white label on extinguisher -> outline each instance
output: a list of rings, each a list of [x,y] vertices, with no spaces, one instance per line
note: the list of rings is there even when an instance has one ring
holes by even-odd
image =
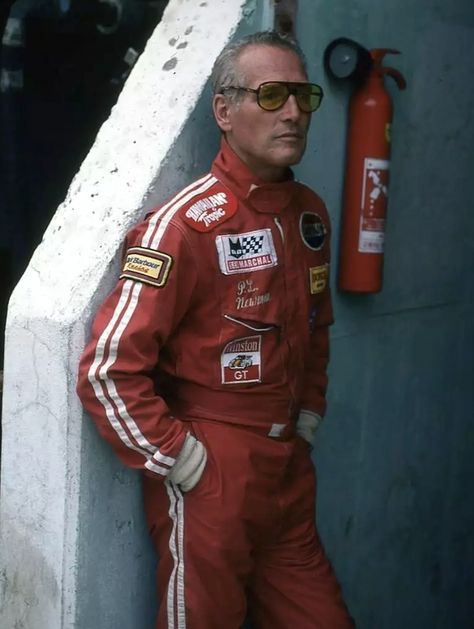
[[[364,163],[363,185],[362,190],[360,224],[358,251],[362,253],[383,253],[384,246],[386,205],[387,201],[389,177],[389,166],[390,162],[387,160],[372,158],[365,158]]]

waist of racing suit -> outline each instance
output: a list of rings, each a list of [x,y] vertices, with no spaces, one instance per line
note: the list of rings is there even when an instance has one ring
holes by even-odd
[[[266,391],[264,396],[258,387],[235,391],[212,389],[190,382],[175,383],[173,393],[166,396],[166,401],[172,413],[181,420],[185,420],[189,417],[257,428],[265,433],[273,430],[274,425],[289,426],[294,426],[299,409],[291,398],[280,391]]]

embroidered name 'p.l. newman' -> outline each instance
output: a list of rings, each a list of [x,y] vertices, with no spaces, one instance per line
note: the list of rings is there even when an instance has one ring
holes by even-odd
[[[131,247],[127,251],[123,268],[120,279],[125,278],[132,279],[161,288],[166,285],[173,261],[172,257],[165,253],[152,249],[141,247]]]

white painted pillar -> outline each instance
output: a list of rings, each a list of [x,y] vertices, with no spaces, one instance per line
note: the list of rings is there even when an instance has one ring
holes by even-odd
[[[117,254],[127,229],[139,220],[144,211],[208,168],[218,144],[218,135],[211,117],[206,82],[216,55],[233,35],[271,27],[273,0],[172,0],[133,71],[108,121],[103,125],[92,148],[46,232],[10,302],[6,333],[1,494],[0,627],[4,629],[147,629],[153,625],[154,558],[145,533],[141,510],[138,475],[120,466],[83,413],[75,392],[77,362],[88,335],[91,316],[117,279]]]

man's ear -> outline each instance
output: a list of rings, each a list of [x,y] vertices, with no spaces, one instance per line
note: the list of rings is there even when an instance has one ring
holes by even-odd
[[[227,100],[223,94],[214,95],[212,104],[214,116],[217,124],[223,133],[231,131],[232,127],[230,119],[230,108],[228,98]]]

